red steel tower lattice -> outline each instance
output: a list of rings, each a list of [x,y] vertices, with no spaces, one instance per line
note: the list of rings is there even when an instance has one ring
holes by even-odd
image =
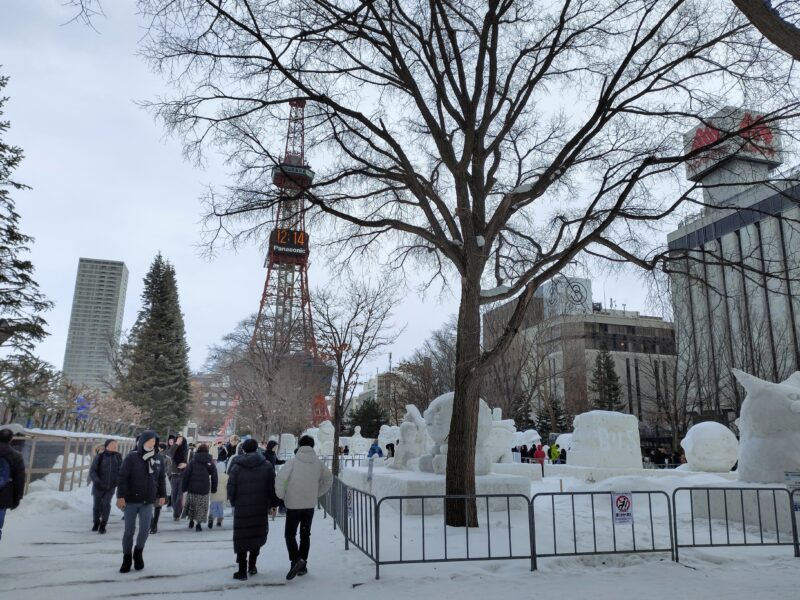
[[[290,115],[284,156],[280,164],[273,168],[272,181],[278,189],[279,198],[277,204],[275,228],[271,232],[266,262],[267,274],[254,330],[254,343],[260,332],[272,346],[270,351],[297,360],[303,358],[309,375],[320,379],[319,392],[315,393],[311,405],[311,419],[314,426],[330,417],[325,398],[325,373],[330,371],[319,359],[312,325],[308,278],[309,236],[305,228],[304,191],[313,183],[314,171],[305,162],[304,116],[305,100],[290,101]]]

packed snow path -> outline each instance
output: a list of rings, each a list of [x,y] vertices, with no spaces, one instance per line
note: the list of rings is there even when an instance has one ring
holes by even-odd
[[[163,513],[158,535],[149,537],[145,553],[146,570],[120,575],[122,521],[116,508],[106,536],[91,533],[91,498],[86,488],[67,493],[44,491],[31,494],[20,509],[9,513],[0,547],[0,597],[19,599],[68,599],[172,597],[182,598],[223,597],[238,598],[268,597],[304,600],[315,597],[355,600],[423,598],[541,598],[609,600],[630,599],[665,600],[757,597],[762,600],[795,598],[800,576],[800,560],[792,557],[790,548],[713,549],[682,551],[682,564],[673,564],[667,554],[542,559],[539,572],[530,573],[528,561],[514,561],[392,566],[382,567],[380,581],[374,580],[374,565],[356,549],[344,552],[342,536],[320,512],[315,516],[308,576],[286,583],[287,558],[282,534],[283,519],[270,522],[270,537],[259,559],[259,574],[244,582],[233,581],[234,557],[230,540],[232,520],[228,517],[222,530],[196,532],[172,521],[170,510]]]

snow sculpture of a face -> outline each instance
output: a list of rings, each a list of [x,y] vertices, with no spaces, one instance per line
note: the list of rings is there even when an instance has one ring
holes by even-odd
[[[785,471],[800,471],[800,372],[796,372],[782,383],[771,383],[734,369],[733,373],[747,392],[739,420],[740,438],[738,453],[738,480],[747,482],[768,483],[783,483]]]
[[[703,422],[692,426],[688,431],[685,438],[681,441],[681,445],[685,451],[687,462],[687,470],[699,472],[729,472],[736,462],[737,458],[738,441],[733,433],[725,426],[716,422]]]

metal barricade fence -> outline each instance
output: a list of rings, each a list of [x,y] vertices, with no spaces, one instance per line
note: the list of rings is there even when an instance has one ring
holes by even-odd
[[[672,504],[675,534],[675,561],[679,561],[678,548],[734,546],[771,546],[792,545],[796,557],[800,556],[798,545],[797,518],[793,510],[792,495],[786,487],[763,488],[741,487],[682,487],[674,490]],[[679,511],[690,516],[687,522],[678,520],[679,502],[683,508],[688,499],[688,510]],[[691,541],[687,540],[691,531]]]
[[[532,560],[534,570],[538,568],[538,559],[547,557],[634,553],[669,552],[671,557],[673,549],[671,502],[668,493],[661,491],[639,491],[627,493],[629,518],[619,518],[615,512],[620,510],[613,505],[616,494],[610,491],[588,491],[584,492],[552,492],[535,494],[531,500]]]
[[[792,504],[793,527],[795,540],[795,557],[800,557],[800,489],[795,489],[791,492],[790,497]]]
[[[376,579],[380,578],[380,565],[491,560],[531,559],[530,505],[527,497],[520,494],[478,494],[474,495],[425,495],[384,497],[377,503],[376,520]],[[470,500],[476,503],[478,528],[449,528],[445,520],[446,504],[463,500],[465,521],[468,517]],[[382,520],[380,516],[395,508],[399,519]],[[393,544],[383,544],[383,540],[391,540]]]

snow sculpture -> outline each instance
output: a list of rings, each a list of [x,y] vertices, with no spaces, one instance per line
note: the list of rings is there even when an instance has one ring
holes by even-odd
[[[428,434],[425,421],[415,405],[406,405],[406,414],[400,426],[391,428],[393,436],[397,435],[395,439],[399,441],[395,449],[395,457],[389,467],[400,470],[414,470],[418,468],[418,460],[433,443]]]
[[[743,482],[764,483],[784,483],[784,472],[789,471],[800,471],[800,372],[796,372],[782,383],[771,383],[734,369],[734,374],[747,393],[739,418],[740,441],[738,449],[738,479]]]
[[[738,441],[733,433],[725,426],[716,422],[703,422],[695,425],[690,428],[681,443],[686,455],[687,463],[678,468],[684,470],[702,472],[729,472],[737,460]]]
[[[329,456],[333,455],[334,447],[333,449],[334,432],[335,432],[333,424],[328,420],[321,422],[317,434],[317,438],[315,446],[317,450],[318,455],[325,456]]]
[[[492,421],[490,433],[485,443],[485,449],[488,454],[489,458],[491,464],[498,463],[513,463],[513,458],[511,448],[515,446],[516,428],[514,419],[502,420],[502,409],[496,408],[492,410]]]
[[[638,419],[632,415],[609,411],[595,410],[575,416],[571,448],[568,452],[568,464],[575,466],[594,467],[631,468],[642,469],[640,441],[638,427]]]
[[[424,414],[425,421],[428,432],[433,442],[433,446],[428,454],[422,456],[419,461],[419,469],[423,471],[444,474],[446,469],[448,446],[446,442],[449,433],[453,410],[454,393],[450,392],[442,395],[433,400]],[[492,426],[492,414],[486,402],[480,399],[479,409],[475,464],[475,475],[485,475],[490,472],[491,464],[485,444],[491,432]]]
[[[571,446],[572,442],[573,434],[569,433],[565,433],[558,436],[556,440],[556,444],[558,445],[560,449],[564,449],[569,453]],[[569,455],[568,458],[569,461]]]
[[[354,433],[351,437],[349,446],[351,454],[361,455],[362,454],[367,454],[372,443],[372,440],[364,438],[361,434],[361,427],[356,425]]]
[[[297,446],[297,438],[293,434],[289,433],[285,433],[280,435],[279,442],[279,453],[292,453]]]
[[[411,421],[404,421],[400,426],[400,442],[396,447],[394,460],[389,466],[394,469],[403,470],[410,470],[416,465],[414,464],[419,458],[421,453],[418,450],[417,439],[418,429],[416,424]]]
[[[530,429],[522,432],[523,436],[523,444],[530,448],[541,442],[541,437],[536,430]]]
[[[394,428],[388,425],[382,425],[379,430],[378,439],[379,444],[385,456],[387,453],[387,444],[391,443],[396,445],[397,439],[393,431]]]

